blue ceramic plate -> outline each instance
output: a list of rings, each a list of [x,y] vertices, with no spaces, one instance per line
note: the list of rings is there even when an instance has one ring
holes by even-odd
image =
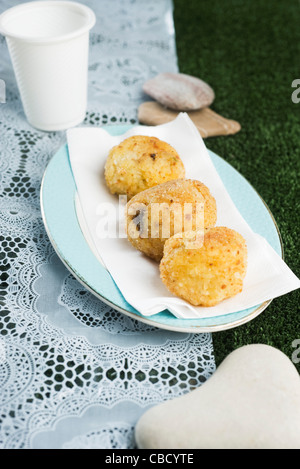
[[[235,327],[251,320],[263,311],[270,304],[270,300],[251,308],[234,313],[209,318],[189,319],[177,319],[167,310],[150,317],[144,317],[129,304],[125,300],[110,275],[89,246],[88,240],[84,235],[76,202],[76,188],[69,162],[67,146],[63,146],[51,159],[46,169],[41,186],[41,207],[43,219],[49,238],[59,257],[71,272],[84,286],[101,300],[116,309],[133,318],[160,328],[181,332],[191,332],[195,333],[220,331]],[[264,236],[279,255],[283,256],[281,237],[272,214],[262,199],[249,183],[236,170],[220,157],[209,151],[212,160],[229,193],[240,212],[254,231]],[[131,127],[118,125],[104,127],[113,135],[121,135]]]

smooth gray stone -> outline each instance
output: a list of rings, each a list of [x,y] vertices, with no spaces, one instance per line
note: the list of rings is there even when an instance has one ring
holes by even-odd
[[[170,109],[181,111],[187,111],[196,110],[208,107],[214,101],[215,97],[213,89],[204,81],[196,77],[180,73],[161,73],[144,83],[143,87],[143,91],[164,106]]]

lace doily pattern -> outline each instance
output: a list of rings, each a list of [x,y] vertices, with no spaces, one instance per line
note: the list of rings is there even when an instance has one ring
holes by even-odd
[[[133,320],[125,315],[114,310],[98,300],[90,292],[85,289],[79,289],[77,280],[71,275],[69,275],[64,278],[59,297],[59,302],[67,307],[77,319],[88,326],[100,328],[112,334],[118,334],[122,331],[122,334],[135,334],[136,332],[147,331],[155,332],[157,329],[150,325],[146,325],[136,320]]]
[[[99,301],[68,272],[55,253],[46,234],[41,216],[39,195],[42,176],[50,158],[66,140],[64,132],[43,133],[30,127],[24,116],[5,41],[0,38],[0,78],[6,82],[6,104],[0,104],[0,386],[0,448],[134,448],[134,427],[137,419],[149,407],[163,401],[183,394],[199,386],[209,378],[215,369],[211,336],[207,334],[191,335],[160,330],[130,318]],[[91,34],[89,78],[89,103],[84,125],[137,123],[137,107],[145,98],[141,91],[141,83],[161,71],[176,71],[177,67],[172,16],[172,4],[170,0],[101,0],[85,1],[97,14],[97,24]],[[13,0],[5,0],[0,4],[3,11],[19,2]]]
[[[135,449],[134,438],[134,426],[132,426],[123,422],[116,422],[116,425],[107,425],[97,430],[75,438],[63,445],[63,449],[96,449],[100,448],[109,449]]]

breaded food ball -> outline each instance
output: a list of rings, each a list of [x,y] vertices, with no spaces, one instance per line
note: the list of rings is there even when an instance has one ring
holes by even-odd
[[[133,197],[127,204],[126,210],[127,226],[127,237],[134,247],[156,261],[160,261],[163,255],[164,245],[165,241],[176,233],[192,230],[200,230],[215,225],[217,218],[216,202],[206,185],[197,180],[185,179],[178,179],[173,181],[169,181],[144,191]]]
[[[112,194],[127,195],[128,199],[142,191],[167,181],[185,177],[185,168],[177,152],[172,146],[156,137],[138,135],[127,138],[118,145],[113,147],[110,151],[105,166],[105,177],[106,183]]]
[[[163,282],[170,292],[196,306],[213,306],[228,298],[232,297],[242,291],[247,265],[247,247],[244,238],[237,232],[226,227],[211,227],[195,237],[195,232],[189,232],[178,234],[166,241],[164,249],[164,255],[160,264],[160,275]]]

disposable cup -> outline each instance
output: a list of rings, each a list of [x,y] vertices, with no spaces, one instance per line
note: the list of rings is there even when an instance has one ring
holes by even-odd
[[[56,0],[52,1],[37,1],[20,4],[7,10],[0,15],[0,33],[5,35],[16,78],[25,114],[30,124],[35,128],[47,131],[63,130],[74,126],[82,122],[85,117],[87,104],[87,92],[89,32],[94,25],[96,20],[94,12],[88,7],[76,2]]]

